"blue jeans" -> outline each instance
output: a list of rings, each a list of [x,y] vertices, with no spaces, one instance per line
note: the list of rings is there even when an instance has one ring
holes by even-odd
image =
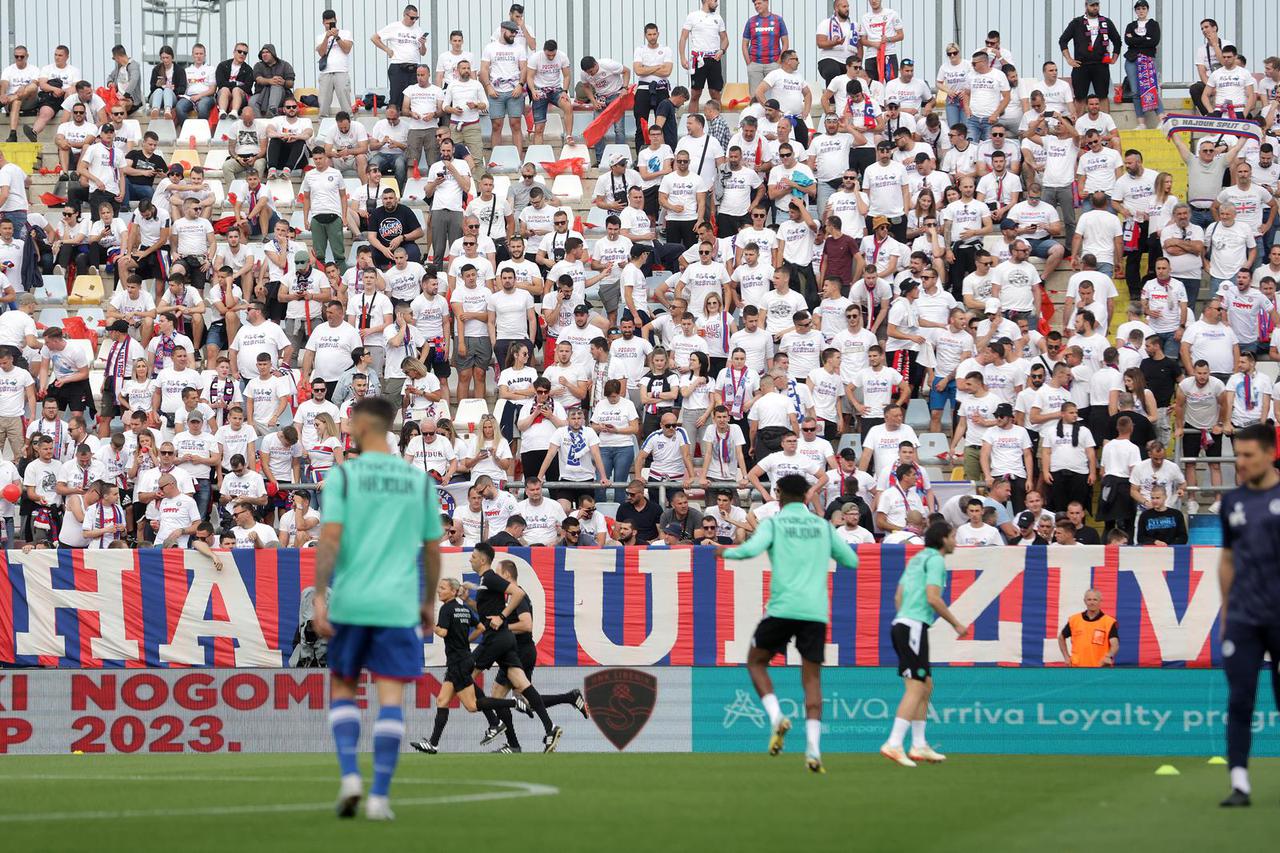
[[[613,136],[612,142],[619,144],[626,144],[627,140],[625,132],[624,118],[620,118],[613,125],[601,138],[594,148],[597,164],[598,164],[603,153],[609,133]],[[622,93],[602,98],[601,102],[605,108],[618,99]],[[601,113],[596,113],[597,117]]]
[[[1162,348],[1166,357],[1176,359],[1180,358],[1180,342],[1175,339],[1175,332],[1169,332],[1165,333],[1156,333],[1156,337],[1160,339],[1162,343]]]
[[[1036,240],[1028,239],[1032,255],[1043,259],[1047,258],[1052,248],[1056,245],[1062,245],[1060,241],[1052,237],[1048,237]]]
[[[14,235],[15,239],[25,240],[28,229],[28,210],[7,211],[4,215],[7,220],[13,223],[14,227]]]
[[[1145,114],[1142,107],[1138,87],[1138,70],[1136,61],[1125,61],[1125,75],[1130,84],[1133,95],[1133,107],[1136,116],[1140,118]],[[1162,112],[1163,107],[1159,91],[1159,81],[1157,75],[1157,84],[1156,88],[1157,104],[1154,112]]]
[[[968,139],[975,144],[985,141],[990,137],[991,124],[988,118],[975,116],[969,116],[966,121]]]
[[[174,109],[176,102],[176,96],[173,90],[169,89],[156,89],[151,94],[149,100],[150,107],[157,110]]]
[[[125,203],[128,204],[133,202],[148,201],[152,199],[154,194],[154,185],[148,185],[134,184],[126,181],[126,190]]]
[[[634,444],[624,446],[610,447],[603,446],[599,448],[606,476],[616,485],[613,491],[613,500],[621,505],[625,500],[625,484],[630,480],[636,452]],[[596,489],[596,501],[604,501],[606,489]]]
[[[964,111],[961,103],[951,103],[949,98],[945,105],[945,115],[948,128],[956,124],[966,124],[967,117]]]
[[[1197,277],[1195,278],[1179,278],[1178,281],[1183,285],[1187,295],[1189,309],[1194,311],[1196,307],[1199,292],[1201,284],[1201,279]]]
[[[1107,263],[1099,262],[1096,267],[1097,271],[1098,272],[1112,278],[1114,277],[1114,263]]]
[[[202,520],[207,516],[211,497],[211,479],[194,479],[195,491],[193,497],[197,504]]]
[[[182,123],[194,113],[198,118],[207,119],[215,103],[215,98],[211,96],[205,96],[193,101],[185,97],[178,99],[175,108],[178,128],[181,129]]]
[[[403,152],[397,151],[393,153],[378,153],[370,155],[369,162],[376,165],[384,175],[389,167],[392,171],[402,191],[405,185],[407,176],[407,162]]]
[[[1203,209],[1191,206],[1191,222],[1199,227],[1207,229],[1214,221],[1211,209],[1207,208]]]

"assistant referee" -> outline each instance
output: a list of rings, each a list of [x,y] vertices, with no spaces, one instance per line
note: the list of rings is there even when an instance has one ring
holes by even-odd
[[[1229,688],[1227,719],[1227,749],[1231,794],[1219,804],[1226,807],[1250,806],[1251,789],[1247,770],[1257,686],[1265,654],[1269,652],[1273,694],[1280,709],[1280,673],[1276,672],[1280,655],[1280,519],[1280,475],[1272,465],[1277,442],[1273,428],[1258,423],[1238,431],[1233,435],[1236,473],[1243,485],[1225,495],[1220,505],[1223,546],[1219,574],[1222,603],[1220,629],[1222,655]]]

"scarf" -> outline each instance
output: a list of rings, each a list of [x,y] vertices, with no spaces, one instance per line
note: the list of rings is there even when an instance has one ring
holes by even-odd
[[[727,389],[729,393],[728,404],[731,418],[740,420],[743,416],[746,399],[745,383],[749,368],[744,367],[741,371],[729,366],[728,371],[729,382]]]
[[[228,412],[226,407],[233,401],[235,387],[235,380],[229,376],[222,380],[222,387],[219,391],[219,378],[215,375],[210,382],[208,399],[212,402],[221,401],[225,407],[217,411],[218,426],[225,425]]]
[[[100,500],[97,504],[98,512],[98,529],[104,529],[108,523],[115,525],[123,523],[121,508],[117,505],[111,506],[111,521],[107,523],[105,508]],[[106,549],[109,543],[117,538],[115,532],[98,538],[92,541],[89,546],[91,548]]]
[[[1078,447],[1079,433],[1082,423],[1078,420],[1072,424],[1071,443],[1072,447]],[[1064,437],[1064,422],[1059,418],[1056,423],[1056,433],[1059,438]]]
[[[176,346],[176,342],[173,335],[166,336],[161,336],[157,338],[158,343],[155,354],[152,377],[153,379],[157,377],[161,369],[168,366],[171,361],[174,350]]]

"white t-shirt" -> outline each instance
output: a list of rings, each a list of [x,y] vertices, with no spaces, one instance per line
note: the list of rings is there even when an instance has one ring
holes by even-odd
[[[1119,217],[1107,210],[1094,209],[1083,213],[1077,221],[1076,233],[1081,239],[1081,254],[1093,254],[1099,264],[1109,264],[1114,265],[1116,261],[1115,240],[1123,235],[1123,228]]]
[[[208,253],[208,237],[215,232],[209,220],[199,217],[193,218],[183,217],[171,222],[171,234],[177,238],[177,253],[179,257],[205,257]]]
[[[326,322],[314,328],[304,348],[315,355],[312,367],[313,377],[322,379],[327,382],[336,382],[352,364],[351,354],[354,349],[363,345],[360,335],[353,326],[346,322],[342,322],[335,327]]]
[[[1024,461],[1023,450],[1032,448],[1031,441],[1025,428],[1015,425],[1011,425],[1004,429],[994,426],[987,429],[982,444],[991,446],[990,473],[994,476],[1011,475],[1022,478],[1028,477]]]
[[[428,64],[423,54],[419,53],[419,40],[427,36],[417,22],[412,26],[406,26],[402,20],[397,20],[377,32],[383,43],[391,52],[389,62],[393,64]]]
[[[1229,374],[1235,371],[1234,347],[1238,346],[1239,340],[1232,328],[1225,323],[1209,324],[1200,319],[1187,325],[1181,343],[1189,346],[1192,362],[1203,359],[1209,363],[1211,373]]]
[[[983,74],[972,69],[965,77],[965,87],[969,92],[969,110],[971,115],[984,118],[988,117],[994,113],[1004,93],[1010,91],[1009,79],[1000,71],[992,69]]]
[[[594,429],[586,426],[577,431],[565,426],[557,429],[550,442],[559,447],[558,456],[560,476],[563,481],[584,482],[596,479],[597,473],[590,449],[599,446],[600,440]]]

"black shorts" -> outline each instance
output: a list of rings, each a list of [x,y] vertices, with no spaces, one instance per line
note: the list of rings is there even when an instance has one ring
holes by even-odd
[[[88,379],[57,386],[51,386],[46,396],[57,401],[59,411],[86,411],[93,415],[95,411],[90,383]]]
[[[1109,96],[1110,80],[1110,66],[1102,63],[1094,63],[1079,66],[1071,71],[1071,80],[1074,98],[1078,101],[1085,101],[1091,92],[1106,102]]]
[[[1181,451],[1185,460],[1194,460],[1202,454],[1209,457],[1222,457],[1223,433],[1214,434],[1209,430],[1203,430],[1187,427],[1184,431]],[[1206,437],[1208,442],[1201,446]]]
[[[427,366],[435,375],[439,379],[446,379],[451,375],[452,367],[446,353],[440,351],[434,346],[428,348],[426,354],[427,362]]]
[[[531,681],[536,667],[537,657],[537,649],[535,644],[521,644],[517,639],[517,654],[521,663],[521,667],[526,677]],[[511,683],[507,677],[505,668],[496,675],[495,683],[507,687],[511,687]]]
[[[137,262],[136,273],[141,280],[156,279],[167,280],[168,262],[166,249],[162,248],[156,252],[145,256]]]
[[[721,60],[706,58],[701,58],[696,69],[692,73],[690,83],[690,89],[699,90],[706,88],[718,92],[724,89],[724,80]]]
[[[112,379],[104,375],[100,393],[100,399],[101,405],[99,413],[102,417],[109,420],[117,415],[123,417],[130,413],[122,410],[118,402],[115,391],[115,384]]]
[[[504,671],[511,668],[520,668],[522,664],[516,648],[515,636],[509,629],[486,633],[483,641],[474,652],[475,670],[486,671],[496,664]]]
[[[784,653],[789,643],[794,640],[797,651],[805,661],[821,664],[824,660],[824,650],[827,633],[827,625],[823,622],[766,616],[758,625],[752,640],[752,646],[776,654]]]
[[[928,641],[928,627],[922,625],[918,627],[901,623],[894,623],[891,627],[891,640],[898,659],[898,671],[902,678],[923,681],[931,676]]]
[[[473,684],[473,675],[475,671],[475,663],[472,654],[467,654],[457,659],[447,661],[444,683],[452,684],[456,692],[460,692]]]

